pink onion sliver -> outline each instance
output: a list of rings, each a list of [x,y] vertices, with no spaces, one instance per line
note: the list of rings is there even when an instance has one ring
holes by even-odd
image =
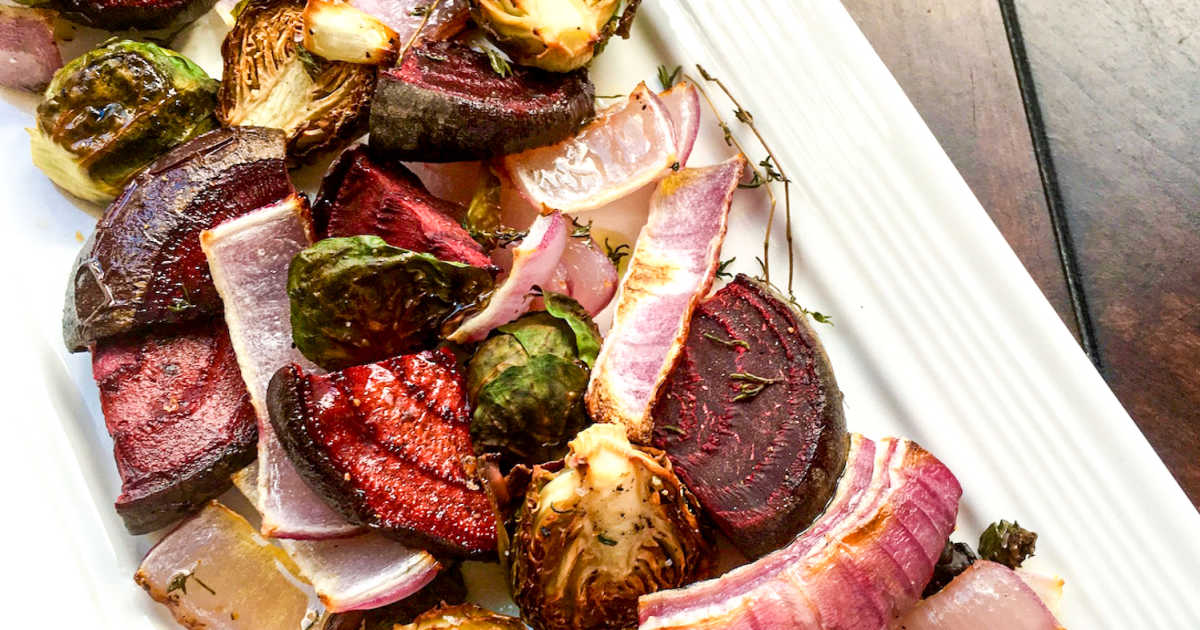
[[[570,238],[564,250],[559,266],[564,276],[566,293],[576,300],[593,317],[605,308],[613,298],[619,280],[616,267],[608,257],[591,238]]]
[[[920,602],[890,626],[894,630],[964,630],[980,628],[1004,628],[1008,630],[1058,630],[1062,626],[1034,591],[1013,571],[997,563],[981,560],[976,562],[939,592]]]
[[[678,83],[658,96],[668,112],[673,123],[676,135],[678,161],[681,166],[686,166],[699,132],[701,117],[701,108],[699,91],[693,84],[686,80]]]
[[[534,286],[542,286],[551,280],[562,255],[569,237],[566,221],[561,213],[556,212],[539,216],[530,228],[528,234],[513,251],[512,266],[507,276],[494,292],[485,308],[467,320],[448,336],[448,340],[460,343],[480,341],[493,329],[515,319],[527,311],[533,298],[530,293]]]

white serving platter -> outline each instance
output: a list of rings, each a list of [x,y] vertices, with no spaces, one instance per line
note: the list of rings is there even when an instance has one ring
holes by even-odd
[[[1014,518],[1041,534],[1033,568],[1065,577],[1066,597],[1061,619],[1070,628],[1200,629],[1200,517],[1060,321],[841,4],[830,0],[651,0],[642,7],[632,41],[612,43],[593,71],[598,94],[626,93],[639,79],[652,83],[657,64],[701,64],[728,83],[761,127],[793,179],[795,293],[806,306],[834,316],[835,326],[818,326],[844,394],[849,427],[870,436],[899,435],[914,438],[952,467],[964,487],[957,539],[973,541],[988,521]],[[87,356],[66,354],[58,328],[69,267],[99,208],[74,201],[55,188],[29,161],[27,134],[35,97],[4,90],[0,104],[2,281],[7,352],[0,371],[5,390],[5,451],[0,466],[10,503],[0,528],[9,561],[1,581],[9,627],[152,629],[175,627],[168,614],[133,585],[131,576],[154,537],[128,537],[110,506],[119,489]],[[737,199],[723,256],[738,255],[733,270],[756,273],[766,209],[759,192],[743,191]],[[219,22],[210,15],[178,45],[218,77]],[[728,152],[714,120],[708,118],[692,164],[708,164]],[[503,606],[503,593],[478,565],[467,572],[474,595],[487,605]],[[786,246],[778,239],[771,260],[776,284],[786,284]],[[595,216],[597,223],[632,237],[628,220]],[[725,110],[755,162],[762,156]],[[782,235],[782,211],[773,226]]]

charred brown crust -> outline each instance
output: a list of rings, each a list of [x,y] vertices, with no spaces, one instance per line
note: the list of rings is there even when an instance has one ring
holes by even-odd
[[[841,397],[828,357],[804,315],[766,283],[741,275],[696,309],[686,343],[655,404],[653,444],[667,452],[677,472],[719,528],[749,557],[758,557],[785,545],[825,510],[845,463],[848,447]],[[747,380],[757,376],[772,382]]]
[[[135,178],[106,211],[76,259],[66,295],[63,317],[63,339],[69,351],[82,351],[97,340],[155,325],[192,321],[221,312],[222,306],[199,242],[199,233],[220,223],[282,199],[295,193],[284,164],[283,133],[265,128],[241,127],[215,130],[170,150]]]
[[[511,76],[501,77],[492,67],[488,56],[454,42],[432,42],[409,52],[400,67],[381,71],[370,114],[370,147],[381,155],[394,159],[439,162],[481,160],[556,143],[570,136],[594,114],[594,89],[584,70],[563,74],[551,73],[531,68],[513,67]]]

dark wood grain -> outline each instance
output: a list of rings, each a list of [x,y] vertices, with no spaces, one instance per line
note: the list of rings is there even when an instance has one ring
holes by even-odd
[[[1068,327],[1078,335],[1077,328],[1031,142],[1031,137],[997,0],[843,0],[848,9],[934,133],[977,197]]]
[[[1080,269],[1080,279],[1090,307],[1103,374],[1195,504],[1200,507],[1200,4],[1190,0],[1055,0],[1016,0],[1018,22],[1028,55]]]

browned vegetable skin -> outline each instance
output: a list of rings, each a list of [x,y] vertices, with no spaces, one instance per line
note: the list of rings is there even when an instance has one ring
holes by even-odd
[[[665,455],[659,450],[631,445],[619,424],[595,424],[581,432],[571,443],[562,468],[553,473],[555,466],[536,466],[519,513],[511,550],[510,587],[525,621],[537,630],[636,628],[638,596],[659,590],[678,587],[706,577],[712,568],[714,552],[711,540],[701,526],[696,501],[675,475]]]
[[[172,149],[140,173],[106,211],[75,262],[64,305],[63,330],[65,345],[72,351],[81,351],[100,338],[129,332],[151,325],[189,321],[221,312],[223,306],[213,284],[199,240],[199,232],[295,193],[284,165],[283,135],[277,130],[245,127],[214,130]]]
[[[456,42],[431,42],[408,52],[399,67],[382,71],[370,111],[370,146],[378,154],[396,159],[432,162],[467,161],[485,159],[554,143],[565,139],[594,114],[594,89],[583,70],[567,74],[554,74],[534,69],[517,67],[504,77],[495,71],[488,56]]]
[[[365,131],[370,100],[375,87],[376,71],[372,66],[325,60],[304,49],[304,3],[294,0],[247,0],[222,45],[224,67],[217,113],[222,123],[228,125],[254,125],[282,129],[286,135],[289,164],[296,165],[310,161],[321,153],[342,148]]]
[[[465,582],[459,565],[455,562],[419,591],[401,600],[382,607],[334,614],[327,621],[321,630],[393,630],[394,625],[411,623],[419,615],[440,605],[454,605],[464,603],[467,593]]]
[[[413,620],[411,624],[394,626],[395,630],[520,630],[524,627],[518,619],[496,613],[473,604],[468,603],[454,606],[443,606],[430,610]]]

